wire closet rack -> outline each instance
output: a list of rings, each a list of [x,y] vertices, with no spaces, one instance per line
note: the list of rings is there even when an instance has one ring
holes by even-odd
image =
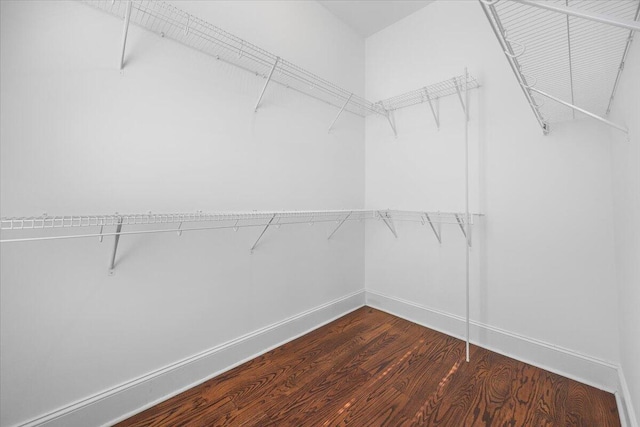
[[[386,110],[393,111],[398,109],[420,104],[422,103],[435,101],[440,98],[455,95],[461,97],[465,87],[465,80],[468,89],[474,89],[480,87],[476,78],[470,75],[466,80],[464,75],[461,75],[411,91],[380,101],[379,102]]]
[[[439,99],[448,96],[457,95],[462,105],[463,111],[466,111],[466,106],[463,98],[468,90],[479,88],[480,86],[476,78],[466,73],[465,75],[455,76],[449,79],[379,101],[377,104],[381,105],[385,110],[391,113],[399,109],[424,103],[428,103],[432,112],[435,121],[438,128],[440,127]],[[392,123],[392,128],[396,133],[395,123]],[[392,119],[388,116],[390,123]]]
[[[357,210],[283,211],[218,212],[208,213],[203,212],[187,213],[152,213],[88,215],[13,217],[4,217],[0,219],[0,228],[2,232],[23,230],[68,229],[76,229],[99,228],[98,232],[81,232],[68,235],[61,235],[0,240],[1,243],[37,240],[50,240],[71,238],[96,237],[119,234],[137,234],[193,231],[207,229],[199,226],[206,223],[219,225],[210,228],[234,228],[263,226],[272,221],[271,225],[309,224],[327,222],[374,220],[393,220],[425,223],[429,222],[441,224],[465,224],[465,213],[391,210]],[[130,232],[104,232],[104,227],[124,226],[176,225],[176,228],[150,229],[139,227]],[[473,223],[473,217],[480,214],[470,214],[470,223]],[[183,226],[194,224],[192,228]]]
[[[532,109],[545,134],[549,131],[549,124],[575,119],[577,114],[584,114],[625,132],[628,129],[604,118],[609,114],[630,45],[635,31],[639,29],[640,0],[479,0]]]
[[[127,28],[130,23],[177,42],[252,73],[258,76],[304,94],[362,117],[372,114],[388,115],[383,108],[328,81],[245,40],[163,1],[149,0],[82,0],[87,4],[125,20],[125,30],[123,38],[123,59]]]
[[[109,270],[109,274],[113,276],[119,239],[123,235],[159,233],[176,233],[180,236],[184,232],[230,229],[236,231],[241,228],[254,227],[263,229],[250,249],[252,253],[269,227],[279,228],[283,225],[293,225],[323,223],[335,223],[327,239],[331,239],[340,228],[348,221],[379,220],[398,238],[393,221],[417,222],[430,226],[439,243],[443,242],[439,224],[453,224],[458,226],[470,245],[467,228],[480,215],[450,212],[437,212],[390,210],[323,210],[319,211],[270,211],[194,213],[150,213],[62,216],[14,217],[4,217],[0,219],[0,229],[3,235],[0,243],[10,243],[97,237],[101,243],[106,235],[115,237]],[[19,233],[9,238],[3,238],[6,233]],[[129,230],[123,231],[123,226],[129,226]],[[40,232],[40,235],[32,236],[33,232]]]

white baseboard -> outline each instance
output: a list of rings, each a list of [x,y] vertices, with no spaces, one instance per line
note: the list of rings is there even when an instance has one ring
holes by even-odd
[[[464,318],[405,300],[369,290],[361,290],[311,309],[225,343],[42,416],[14,427],[62,427],[111,425],[142,411],[279,346],[366,305],[455,337],[463,339]],[[621,368],[610,363],[541,341],[535,340],[478,322],[471,321],[471,343],[575,380],[616,394],[623,427],[639,427],[631,402],[629,391]]]
[[[619,388],[619,392],[616,393],[616,397],[621,418],[621,423],[622,427],[639,427],[638,420],[636,416],[627,382],[626,381],[622,367],[618,367]]]
[[[470,321],[470,342],[476,345],[560,375],[612,393],[618,389],[618,366],[574,351],[520,335],[475,321]],[[433,309],[416,303],[387,295],[371,290],[366,290],[366,301],[367,305],[457,338],[464,339],[465,327],[465,319],[460,316]]]
[[[478,322],[470,321],[470,340],[473,344],[577,381],[615,394],[622,427],[639,427],[626,381],[621,367],[565,348],[523,336]],[[386,312],[451,336],[464,339],[465,318],[371,290],[366,290],[366,305]]]
[[[365,302],[365,291],[360,290],[265,327],[172,364],[32,420],[18,425],[15,427],[31,427],[35,426],[62,427],[111,425],[206,381],[228,370],[309,332],[363,306]]]

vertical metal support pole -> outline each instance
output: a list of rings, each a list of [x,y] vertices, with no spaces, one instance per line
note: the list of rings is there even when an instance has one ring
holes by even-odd
[[[441,239],[441,235],[439,234],[430,218],[429,214],[425,212],[425,216],[427,221],[431,227],[431,228],[435,235],[440,245],[442,243]]]
[[[132,6],[132,0],[128,0],[125,13],[122,40],[122,48],[121,53],[120,64],[119,69],[122,70],[124,66],[124,62],[126,45],[127,38]]]
[[[469,362],[470,358],[470,252],[471,248],[470,243],[470,234],[469,195],[469,148],[468,133],[469,111],[468,80],[468,71],[465,66],[465,83],[464,90],[465,100],[464,104],[465,118],[465,236],[467,240],[467,244],[465,248],[466,260],[466,347],[466,361]]]
[[[329,133],[330,133],[334,125],[346,107],[350,101],[353,95],[353,93],[351,93],[340,110],[335,118],[329,127],[328,132]]]
[[[261,239],[265,233],[272,223],[276,216],[276,214],[274,214],[266,225],[265,227],[253,245],[250,249],[250,251],[252,254],[254,250],[258,243]]]
[[[115,273],[114,269],[115,267],[115,261],[118,245],[119,243],[120,233],[122,229],[122,218],[119,218],[118,220],[115,237],[113,250],[112,253],[108,274],[112,277]]]
[[[431,110],[438,129],[438,131],[440,126],[439,119],[439,101],[438,104],[438,114],[436,114],[436,110],[435,110],[429,94],[427,88],[424,89],[424,90]]]
[[[280,57],[276,57],[276,60],[268,76],[260,95],[257,101],[256,105],[253,112],[257,112],[258,108],[267,88],[268,85],[277,66],[280,60]]]
[[[393,226],[391,219],[385,211],[384,215],[381,211],[377,211],[380,216],[380,217],[384,222],[396,239],[398,237],[394,227]]]
[[[332,237],[344,223],[351,215],[352,214],[352,210],[345,218],[343,218],[337,226],[328,237],[328,240],[332,238]]]

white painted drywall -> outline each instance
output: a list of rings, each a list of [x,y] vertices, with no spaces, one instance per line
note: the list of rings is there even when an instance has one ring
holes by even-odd
[[[338,109],[276,86],[270,86],[257,115],[252,110],[264,80],[135,27],[130,30],[125,70],[118,72],[122,21],[78,2],[42,1],[2,1],[1,6],[1,216],[58,214],[240,210],[358,208],[364,205],[364,120],[345,113],[329,136],[327,129]],[[347,225],[329,242],[326,238],[334,223],[270,229],[252,256],[248,250],[261,230],[253,229],[125,237],[121,238],[115,277],[106,276],[113,238],[34,243],[3,244],[1,263],[1,426],[16,425],[118,385],[222,343],[363,288],[364,260],[362,225]],[[362,95],[364,89],[364,41],[315,2],[257,2],[180,2],[180,7],[243,37]]]
[[[483,87],[471,92],[471,120],[469,128],[471,156],[471,208],[487,215],[474,230],[472,255],[471,318],[484,324],[611,363],[617,363],[617,297],[613,279],[614,271],[611,194],[610,137],[608,129],[587,119],[553,126],[552,134],[544,138],[478,2],[436,2],[366,39],[367,98],[375,101],[462,74],[466,65]],[[399,138],[395,139],[388,124],[377,117],[367,117],[366,206],[459,211],[464,209],[463,113],[458,99],[453,95],[440,101],[441,128],[438,132],[427,104],[403,109],[395,115]],[[399,239],[375,224],[366,225],[366,289],[413,302],[433,309],[464,316],[464,240],[457,225],[443,226],[443,242],[440,247],[428,226],[412,223],[397,223]]]
[[[337,110],[272,85],[257,115],[251,110],[264,81],[134,27],[130,34],[125,71],[117,72],[121,22],[76,2],[13,2],[1,2],[1,179],[1,216],[13,215],[194,210],[351,208],[366,207],[441,210],[463,210],[462,112],[455,96],[441,101],[441,131],[437,131],[426,104],[397,113],[398,140],[383,119],[373,116],[366,121],[366,159],[364,120],[344,114],[330,136],[325,131]],[[443,226],[443,243],[440,247],[427,226],[399,223],[397,241],[382,224],[371,223],[364,227],[349,224],[328,243],[329,224],[269,231],[253,257],[247,253],[259,230],[123,237],[115,277],[105,275],[112,242],[89,240],[3,245],[1,263],[1,426],[21,423],[296,314],[360,290],[366,281],[367,289],[457,316],[464,313],[464,241],[456,225]],[[621,188],[637,189],[637,148],[614,144],[612,180],[610,133],[599,124],[585,120],[557,126],[544,138],[476,2],[437,2],[366,40],[366,96],[374,101],[459,74],[466,64],[484,87],[471,93],[472,209],[488,215],[475,229],[472,257],[472,318],[491,327],[616,364],[621,358],[633,396],[638,397],[637,334],[637,221],[631,225],[636,241],[618,224],[614,243],[612,221],[637,217],[638,204]],[[365,45],[352,31],[314,2],[181,2],[181,7],[358,93],[364,93]],[[617,289],[614,285],[614,267],[618,276],[623,344],[618,347]],[[634,97],[617,100],[632,119]],[[622,91],[637,90],[637,82],[627,82]]]
[[[620,306],[619,312],[620,334],[620,362],[628,390],[627,405],[632,406],[636,425],[640,414],[640,223],[640,79],[640,44],[637,36],[630,49],[611,113],[612,119],[629,127],[629,138],[618,132],[612,131],[612,157],[615,246],[615,257]]]

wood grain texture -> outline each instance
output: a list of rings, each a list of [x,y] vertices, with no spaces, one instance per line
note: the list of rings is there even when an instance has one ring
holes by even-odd
[[[464,342],[368,307],[363,307],[325,326],[250,361],[118,424],[118,426],[415,426],[491,426],[506,427],[529,426],[569,426],[612,427],[620,425],[615,399],[611,394],[475,346],[471,346],[471,363],[464,362]]]

